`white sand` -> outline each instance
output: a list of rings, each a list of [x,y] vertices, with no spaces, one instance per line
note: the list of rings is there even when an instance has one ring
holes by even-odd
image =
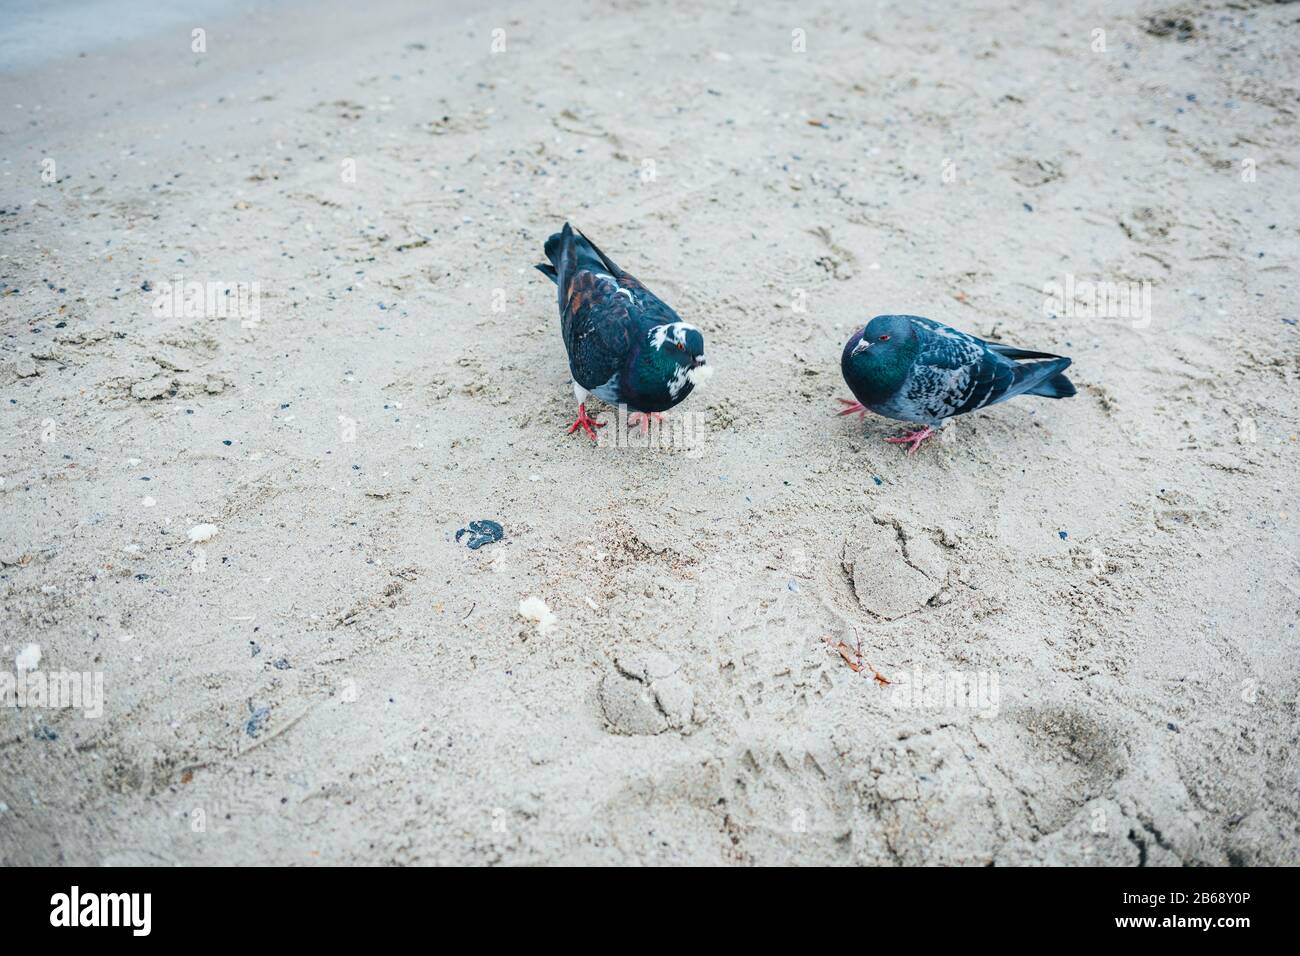
[[[1286,5],[968,4],[915,0],[848,15],[841,6],[650,4],[519,5],[259,7],[246,18],[202,19],[208,51],[192,53],[189,23],[125,28],[117,45],[17,42],[1,76],[0,545],[4,661],[39,642],[43,669],[103,672],[105,713],[0,708],[0,863],[1299,863],[1297,827],[1297,231],[1296,10]],[[566,217],[705,331],[714,379],[669,417],[708,425],[693,450],[616,447],[611,409],[603,448],[564,430],[574,414],[551,285],[530,267]],[[836,418],[840,349],[856,324],[880,312],[918,312],[987,337],[1074,356],[1075,400],[1021,400],[958,421],[914,459],[882,441],[895,422]],[[1044,313],[1045,284],[1150,280],[1151,321]],[[259,283],[259,319],[156,314],[158,293],[178,275],[193,283]],[[470,551],[454,532],[483,517],[503,524],[505,540]],[[547,630],[519,617],[520,601],[537,596],[558,620]],[[966,707],[941,699],[959,680],[980,692]],[[198,544],[186,536],[201,523],[221,533]]]

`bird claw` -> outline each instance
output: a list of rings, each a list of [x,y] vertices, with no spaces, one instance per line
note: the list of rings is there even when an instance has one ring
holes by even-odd
[[[836,400],[847,407],[837,413],[840,417],[852,414],[856,412],[859,413],[860,417],[865,417],[865,408],[862,403],[848,399],[840,398]]]
[[[933,428],[926,426],[925,428],[907,433],[901,436],[885,438],[885,442],[896,444],[905,444],[909,446],[908,451],[909,456],[915,454],[925,440],[936,434]]]
[[[586,412],[584,403],[579,405],[579,416],[568,429],[567,434],[573,434],[580,426],[592,440],[597,440],[597,435],[594,429],[602,427],[607,423],[598,421],[588,416]]]
[[[657,422],[661,422],[665,419],[663,415],[656,413],[649,413],[633,412],[628,415],[627,421],[630,427],[639,424],[643,435],[647,434],[651,420]]]

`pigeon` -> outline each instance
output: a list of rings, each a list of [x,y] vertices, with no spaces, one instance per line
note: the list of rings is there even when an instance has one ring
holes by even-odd
[[[985,341],[932,320],[914,315],[879,315],[849,339],[842,353],[842,373],[857,401],[841,399],[843,415],[870,410],[885,417],[923,424],[922,428],[885,441],[907,445],[911,455],[950,418],[1023,395],[1066,399],[1077,392],[1063,372],[1072,363],[1070,358]]]
[[[651,419],[662,420],[660,413],[677,405],[714,371],[705,362],[703,334],[697,327],[681,320],[673,310],[601,252],[589,239],[566,223],[561,232],[551,235],[544,245],[549,263],[535,266],[557,284],[562,336],[567,350],[575,397],[579,404],[578,417],[568,430],[570,435],[580,427],[595,441],[597,429],[606,424],[589,416],[584,405],[592,394],[608,404],[622,404],[631,410],[627,421],[647,432]]]

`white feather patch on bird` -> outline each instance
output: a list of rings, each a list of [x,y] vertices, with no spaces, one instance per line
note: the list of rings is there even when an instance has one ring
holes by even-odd
[[[39,666],[42,655],[40,645],[32,643],[25,646],[15,657],[15,667],[17,671],[33,671]]]
[[[519,616],[536,624],[537,632],[544,637],[556,628],[557,619],[555,615],[541,598],[534,596],[529,596],[520,602],[518,610]]]
[[[667,341],[671,340],[675,345],[684,343],[687,332],[692,331],[699,332],[698,327],[679,320],[678,322],[652,327],[648,334],[649,341],[656,349],[662,349]]]
[[[202,543],[210,540],[219,533],[219,529],[216,525],[210,524],[199,524],[190,529],[188,536],[189,540],[194,543]]]
[[[695,387],[701,387],[711,378],[714,373],[714,368],[710,365],[707,364],[692,368],[687,373],[687,377]]]
[[[670,397],[675,401],[686,383],[691,370],[685,366],[679,366],[667,383]]]

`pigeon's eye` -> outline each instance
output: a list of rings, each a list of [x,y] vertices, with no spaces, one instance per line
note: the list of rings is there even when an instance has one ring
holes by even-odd
[[[887,342],[891,337],[887,334],[879,336],[879,342]]]
[[[679,342],[676,345],[677,350],[682,351],[686,350],[684,344]]]

